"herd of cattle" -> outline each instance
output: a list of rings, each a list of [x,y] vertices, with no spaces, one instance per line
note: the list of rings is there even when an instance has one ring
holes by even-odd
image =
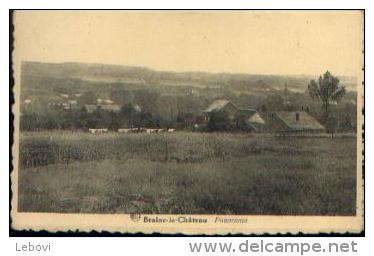
[[[157,129],[139,128],[130,128],[126,129],[118,129],[117,132],[122,133],[147,133],[151,134],[152,133],[171,132],[175,132],[175,129]],[[104,128],[98,129],[94,129],[90,128],[89,131],[90,133],[95,134],[100,133],[104,133],[108,132],[108,129]]]

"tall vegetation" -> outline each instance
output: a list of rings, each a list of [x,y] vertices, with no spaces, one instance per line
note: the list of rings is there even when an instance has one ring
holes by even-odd
[[[225,214],[233,213],[240,214],[256,213],[265,214],[355,215],[356,165],[356,138],[346,137],[333,140],[326,138],[290,137],[286,140],[282,137],[256,136],[245,134],[219,133],[191,133],[185,132],[157,134],[118,134],[110,133],[97,136],[88,133],[66,132],[51,132],[27,132],[21,134],[19,181],[19,211],[114,213],[125,213],[140,212],[144,213]]]
[[[71,129],[75,130],[93,128],[108,128],[111,130],[115,130],[122,127],[146,127],[155,128],[160,127],[160,120],[155,116],[147,112],[140,111],[136,111],[130,106],[123,106],[120,112],[108,111],[99,108],[91,113],[86,111],[84,108],[78,109],[63,110],[45,113],[43,114],[33,112],[23,111],[21,118],[20,126],[21,130],[29,130],[27,131],[45,129],[47,130],[52,129]]]
[[[328,121],[330,106],[331,103],[338,102],[343,98],[346,92],[344,86],[339,85],[339,79],[331,74],[328,70],[326,73],[319,77],[318,82],[312,79],[308,85],[308,90],[309,94],[312,98],[320,101],[324,112],[324,116],[326,121]]]
[[[207,125],[208,131],[229,131],[233,129],[233,125],[231,120],[229,118],[225,112],[215,112],[211,114]]]

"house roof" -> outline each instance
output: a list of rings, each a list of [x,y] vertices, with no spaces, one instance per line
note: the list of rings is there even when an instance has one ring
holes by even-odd
[[[307,113],[303,111],[280,111],[282,112],[277,112],[275,113],[282,122],[292,130],[320,130],[325,128],[314,118]],[[299,118],[297,121],[296,116],[298,112],[299,116]]]
[[[238,109],[238,111],[243,112],[257,112],[257,110],[252,108],[240,108],[242,109]]]
[[[230,103],[230,101],[229,100],[219,99],[221,100],[216,100],[207,107],[204,111],[205,112],[217,112],[223,109],[226,105]]]
[[[226,105],[230,103],[232,104],[229,100],[219,99],[221,100],[216,100],[207,107],[203,112],[208,112],[206,113],[213,112],[217,112],[222,110]]]
[[[256,113],[258,112],[254,109],[248,108],[244,109],[238,109],[237,113],[236,114],[236,115],[244,118],[249,118],[251,117]]]
[[[256,112],[257,113],[255,113],[250,117],[246,120],[249,123],[254,123],[262,125],[266,124],[265,123],[264,119]]]

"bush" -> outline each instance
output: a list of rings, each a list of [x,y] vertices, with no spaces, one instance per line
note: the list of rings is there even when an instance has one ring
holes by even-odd
[[[207,127],[209,131],[229,131],[233,130],[234,127],[231,120],[229,118],[225,112],[215,112],[210,114],[209,120],[207,124]]]

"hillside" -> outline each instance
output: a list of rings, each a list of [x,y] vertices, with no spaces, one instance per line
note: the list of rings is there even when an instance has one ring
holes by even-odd
[[[195,72],[180,72],[158,71],[142,67],[123,66],[102,64],[72,63],[74,62],[58,63],[23,62],[22,67],[22,88],[30,93],[35,90],[40,91],[62,90],[63,91],[82,91],[89,89],[101,91],[103,86],[107,86],[105,90],[113,88],[134,87],[159,89],[171,87],[189,88],[197,90],[205,88],[212,88],[229,90],[235,93],[242,93],[253,94],[279,90],[283,90],[286,83],[289,90],[297,92],[301,92],[305,91],[308,82],[315,77],[302,76],[260,75],[221,73]],[[348,77],[339,77],[342,83],[349,90],[355,91],[356,84],[354,78]]]

